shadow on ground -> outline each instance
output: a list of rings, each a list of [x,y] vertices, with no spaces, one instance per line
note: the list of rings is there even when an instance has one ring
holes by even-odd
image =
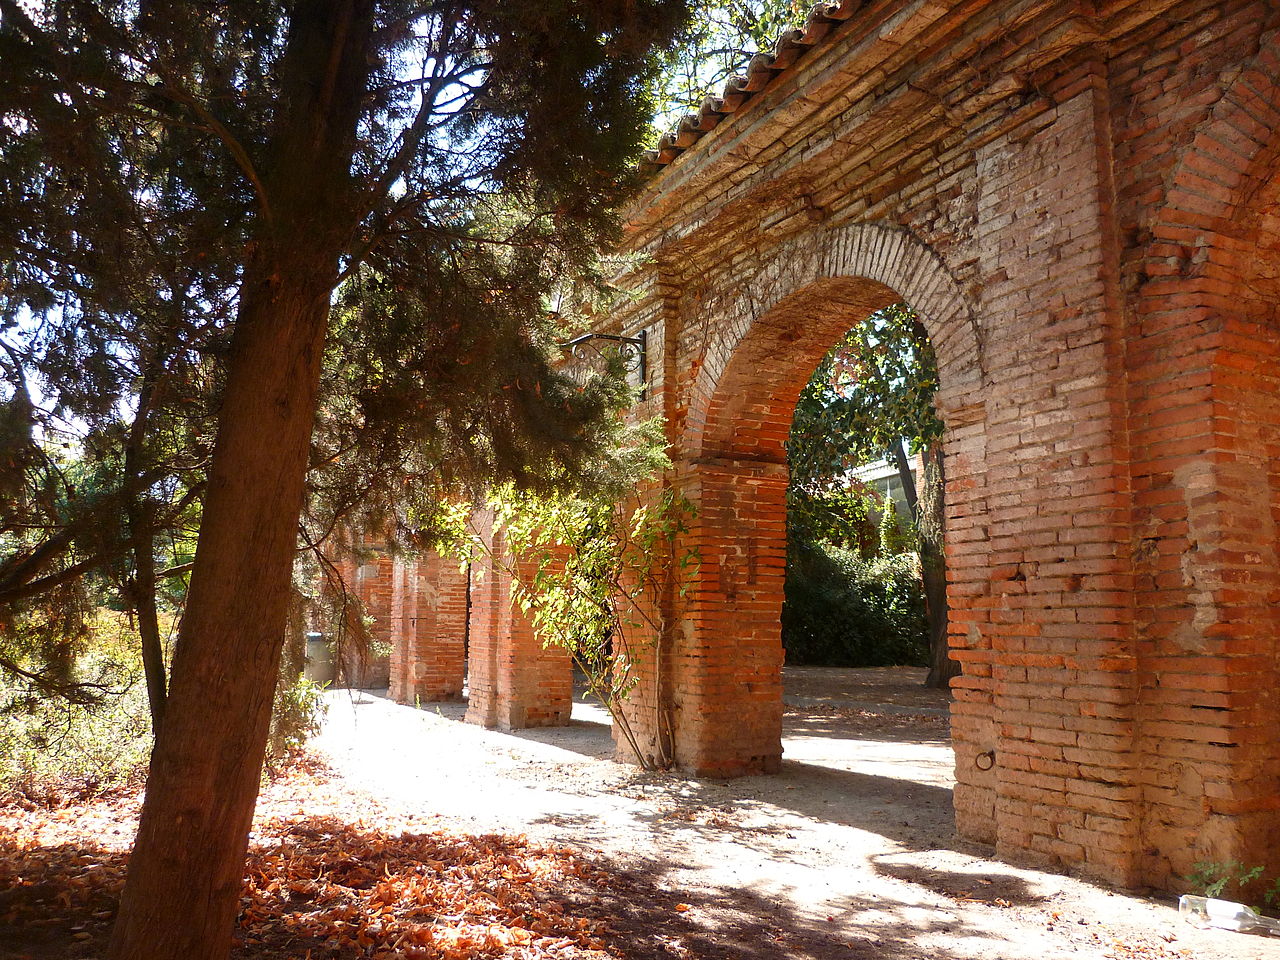
[[[817,704],[810,706],[788,705],[783,721],[783,737],[822,737],[842,740],[855,739],[909,743],[924,743],[944,745],[949,743],[949,719],[944,715],[879,710],[870,705],[863,707],[835,706]]]
[[[568,896],[575,912],[601,917],[620,933],[624,956],[631,960],[669,960],[673,957],[703,960],[785,960],[800,957],[816,960],[859,960],[863,958],[953,960],[972,956],[971,952],[954,952],[929,941],[937,933],[951,938],[990,938],[990,931],[950,913],[937,913],[934,919],[922,921],[911,904],[888,902],[864,891],[852,894],[837,916],[808,916],[748,887],[681,890],[677,895],[664,887],[671,882],[667,869],[656,866],[623,871],[614,882],[581,887]],[[990,878],[992,889],[1005,889],[1022,883],[1019,877],[995,875]]]
[[[768,778],[775,787],[766,799],[734,796],[726,787],[728,781],[687,777],[672,772],[646,772],[636,769],[615,789],[639,799],[679,802],[682,816],[636,812],[637,819],[648,823],[652,831],[711,836],[743,832],[736,821],[742,814],[772,805],[816,821],[840,824],[870,831],[913,850],[949,848],[954,834],[951,788],[913,780],[915,760],[876,756],[876,767],[903,766],[903,775],[858,773],[817,762],[784,759],[781,772]],[[826,738],[871,746],[887,742],[939,746],[948,744],[946,720],[928,715],[880,714],[865,709],[850,710],[822,706],[789,709],[784,719],[784,738]],[[514,740],[551,745],[594,760],[613,756],[614,748],[610,727],[600,705],[580,697],[574,702],[575,717],[565,726],[499,731]],[[424,703],[418,709],[457,722],[464,722],[466,703]],[[912,825],[922,810],[943,821],[941,832],[928,832]],[[554,814],[532,820],[570,829],[580,825],[573,814]],[[692,804],[698,816],[688,816]],[[364,696],[381,696],[369,690]]]
[[[757,846],[753,841],[787,830],[781,825],[742,824],[743,817],[767,815],[770,808],[785,810],[819,822],[844,825],[877,834],[908,850],[971,849],[971,845],[955,844],[951,789],[890,777],[838,770],[819,765],[788,761],[777,776],[780,789],[766,798],[726,796],[723,785],[715,781],[699,781],[662,773],[639,774],[618,789],[622,794],[659,803],[654,814],[638,810],[632,815],[653,833],[712,840],[730,837],[739,843]],[[589,818],[571,814],[549,814],[531,822],[552,824],[570,831],[590,826]],[[941,821],[943,829],[938,833],[912,825],[927,810],[931,822]],[[820,794],[837,792],[844,800],[824,801]],[[806,791],[800,785],[832,789]],[[913,818],[901,819],[909,809]]]
[[[826,960],[841,958],[918,958],[923,956],[920,939],[938,931],[953,936],[984,936],[954,916],[921,925],[919,918],[902,915],[908,904],[887,904],[870,896],[853,895],[838,917],[808,917],[748,888],[685,890],[675,894],[663,886],[669,871],[661,867],[620,870],[606,863],[562,885],[530,891],[528,911],[598,920],[607,926],[600,938],[625,960],[784,960],[798,957]],[[127,856],[88,845],[65,844],[22,852],[28,872],[36,861],[44,868],[37,881],[0,889],[0,960],[58,960],[99,956],[108,938]],[[299,933],[308,926],[295,919],[317,909],[312,903],[283,895],[279,904],[254,896],[255,921],[241,918],[233,957],[239,960],[280,960],[305,954],[319,958],[357,955],[325,939]],[[314,841],[332,845],[348,835],[367,844],[366,833],[379,841],[372,847],[381,859],[372,865],[346,857],[325,857],[307,876],[327,870],[335,875],[323,902],[332,901],[334,889],[345,892],[357,912],[364,906],[357,897],[373,884],[338,876],[339,868],[357,864],[385,884],[399,878],[382,860],[394,860],[397,844],[415,841],[414,837],[389,838],[330,820]],[[950,960],[962,956],[930,947],[927,955],[935,960]],[[275,890],[270,873],[257,876],[258,887]],[[991,890],[1009,893],[1008,885],[994,877]],[[514,845],[503,857],[520,856],[521,849]],[[502,838],[485,837],[483,844],[503,843]],[[457,841],[446,840],[441,847],[458,847]]]

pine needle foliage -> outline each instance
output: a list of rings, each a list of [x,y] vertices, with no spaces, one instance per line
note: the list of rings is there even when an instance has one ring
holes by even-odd
[[[605,377],[583,385],[553,370],[558,325],[592,271],[594,252],[616,235],[616,207],[634,185],[632,169],[653,108],[646,79],[685,13],[681,2],[533,0],[352,3],[355,28],[368,31],[353,131],[313,166],[291,164],[299,129],[330,137],[307,95],[305,25],[340,5],[323,2],[0,2],[0,554],[0,617],[10,641],[0,652],[0,667],[47,692],[73,693],[76,679],[57,667],[83,629],[85,576],[99,577],[144,614],[167,589],[179,602],[196,535],[245,279],[268,261],[292,271],[313,238],[324,238],[337,257],[313,268],[315,294],[334,302],[302,542],[318,545],[355,511],[358,520],[401,516],[405,502],[428,504],[493,477],[532,489],[585,481],[621,394]]]

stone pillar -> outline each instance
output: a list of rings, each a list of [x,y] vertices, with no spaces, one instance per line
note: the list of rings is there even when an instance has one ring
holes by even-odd
[[[468,573],[457,562],[429,550],[416,560],[396,560],[393,570],[390,696],[398,702],[407,704],[460,699],[463,693],[467,615]]]
[[[512,579],[502,564],[484,555],[473,564],[472,608],[468,667],[469,687],[467,721],[504,730],[568,724],[572,705],[572,669],[568,651],[554,646],[544,648],[535,634],[529,618],[512,601]],[[491,517],[478,521],[487,546],[501,557],[503,548],[503,534],[493,531]]]

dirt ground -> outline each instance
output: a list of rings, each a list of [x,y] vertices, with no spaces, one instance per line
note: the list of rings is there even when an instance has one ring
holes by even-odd
[[[461,703],[400,707],[376,693],[334,692],[318,748],[346,784],[427,828],[522,834],[539,841],[570,844],[628,878],[618,897],[598,890],[567,895],[629,933],[638,957],[768,960],[775,958],[983,958],[1193,958],[1197,960],[1280,960],[1280,939],[1194,928],[1180,920],[1171,897],[1143,898],[1053,873],[1019,868],[991,859],[991,849],[957,840],[952,817],[953,758],[947,734],[946,695],[920,687],[921,672],[910,668],[859,670],[788,668],[783,771],[777,775],[723,781],[647,773],[613,761],[607,717],[596,704],[576,702],[570,726],[505,734],[462,723]]]

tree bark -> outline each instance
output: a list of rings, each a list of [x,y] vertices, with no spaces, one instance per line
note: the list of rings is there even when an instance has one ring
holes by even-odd
[[[269,206],[261,210],[254,247],[245,274],[188,601],[175,652],[165,718],[153,752],[145,803],[108,955],[115,960],[224,960],[228,957],[286,627],[289,591],[330,298],[355,215],[350,171],[357,123],[367,80],[372,14],[369,0],[305,0],[295,6],[281,68],[281,105],[262,171]]]
[[[921,506],[918,524],[922,574],[929,635],[929,671],[924,684],[929,687],[948,688],[951,679],[961,673],[959,663],[951,658],[949,649],[947,585],[943,541],[945,507],[944,469],[941,443],[935,443],[924,449]]]
[[[126,591],[137,618],[144,672],[154,733],[158,734],[162,726],[167,696],[163,648],[159,628],[155,588],[154,539],[149,521],[141,516],[142,509],[135,499],[130,504],[128,518],[134,563],[134,574],[126,583]]]
[[[165,351],[161,351],[161,358],[154,363],[143,362],[139,400],[124,457],[124,491],[130,548],[133,556],[133,575],[127,578],[125,589],[137,619],[148,699],[154,734],[158,735],[162,726],[167,693],[167,680],[159,628],[155,590],[156,582],[154,555],[155,510],[152,504],[144,504],[142,497],[146,431],[157,390],[157,382]]]
[[[892,446],[891,450],[903,489],[908,511],[909,520],[918,525],[920,520],[918,495],[909,459],[906,454],[901,440],[896,440]]]
[[[243,862],[257,793],[284,628],[288,590],[328,297],[297,292],[247,300],[238,319],[236,361],[229,380],[186,612],[179,635],[165,717],[153,753],[142,817],[109,956],[120,958],[222,958],[229,953],[233,918],[243,882]]]

